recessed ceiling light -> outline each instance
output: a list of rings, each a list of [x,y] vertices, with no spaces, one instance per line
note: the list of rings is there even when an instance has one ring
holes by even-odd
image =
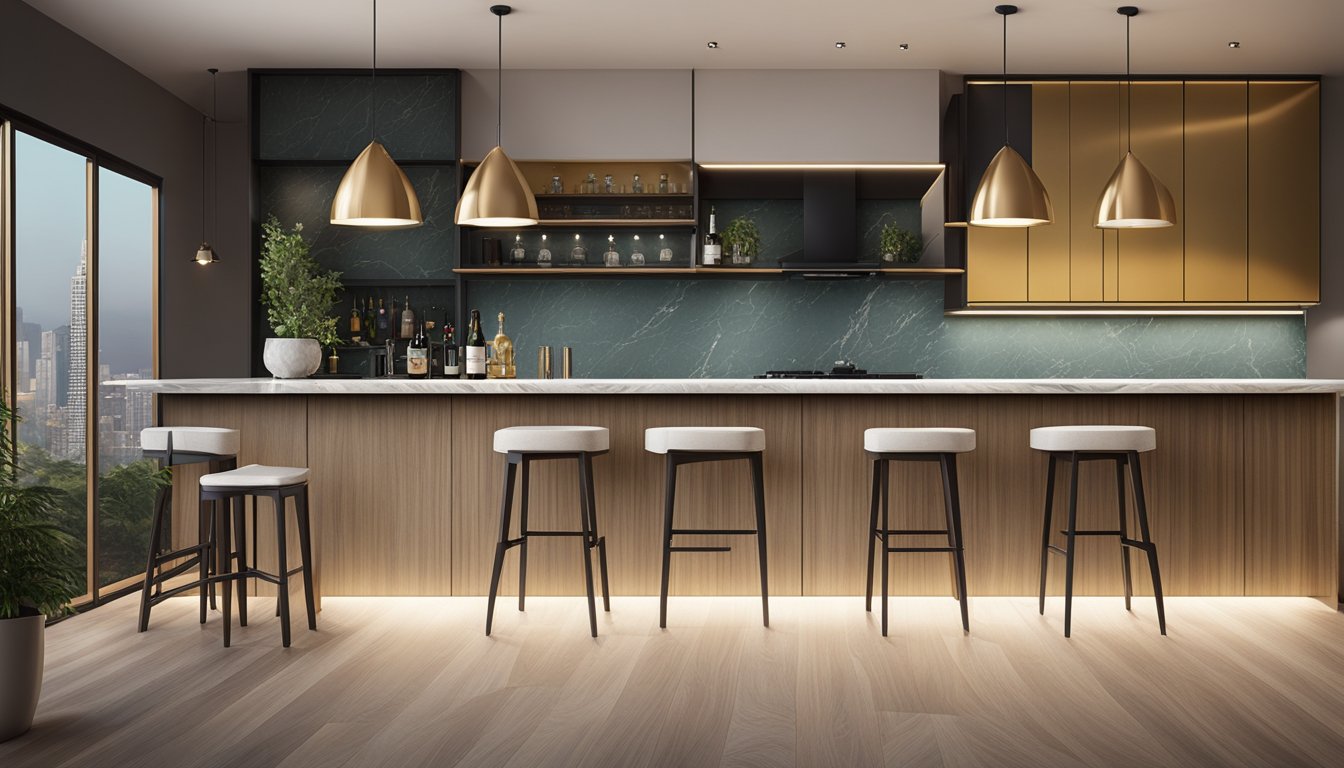
[[[837,41],[834,46],[838,49],[842,49],[846,48],[846,43],[842,41]]]
[[[720,44],[716,41],[709,41],[706,46],[710,49],[718,49]]]
[[[909,50],[910,46],[908,43],[900,43],[898,47],[900,51],[905,51]]]
[[[1231,41],[1227,44],[1229,48],[1235,49],[1239,49],[1241,46],[1241,41]]]

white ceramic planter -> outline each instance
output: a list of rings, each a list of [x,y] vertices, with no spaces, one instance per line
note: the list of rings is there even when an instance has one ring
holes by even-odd
[[[276,378],[287,379],[304,378],[313,374],[319,369],[322,361],[322,349],[318,341],[310,338],[298,339],[272,337],[265,340],[263,355],[263,361],[268,371]]]
[[[31,726],[41,690],[44,659],[44,635],[45,617],[40,614],[0,620],[0,743],[27,732]]]

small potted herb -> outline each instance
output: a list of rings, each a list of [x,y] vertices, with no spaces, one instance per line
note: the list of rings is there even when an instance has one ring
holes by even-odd
[[[730,263],[734,265],[747,266],[751,264],[755,256],[760,255],[761,235],[754,221],[748,217],[742,216],[734,219],[725,227],[721,234],[725,255],[730,258]]]
[[[10,432],[0,429],[0,682],[0,743],[20,735],[30,729],[39,698],[43,676],[45,620],[69,613],[71,601],[85,591],[84,572],[78,561],[79,548],[75,540],[55,523],[61,514],[64,492],[57,488],[21,482]],[[10,424],[11,413],[0,398],[0,422]]]
[[[888,223],[881,229],[880,240],[881,261],[885,263],[892,263],[913,264],[918,262],[922,256],[923,250],[922,238],[917,234],[903,228],[894,223]]]
[[[303,236],[301,223],[286,231],[272,215],[263,225],[263,241],[260,265],[263,304],[267,310],[268,321],[275,335],[265,340],[263,359],[268,370],[277,378],[300,378],[309,376],[318,370],[322,361],[322,346],[333,346],[338,342],[336,317],[330,314],[341,288],[340,273],[323,271],[310,253],[310,245]]]

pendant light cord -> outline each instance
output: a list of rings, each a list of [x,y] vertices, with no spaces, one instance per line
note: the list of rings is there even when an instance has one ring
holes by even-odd
[[[371,141],[377,139],[377,98],[376,83],[377,61],[377,0],[373,0],[372,5],[373,18],[372,23],[373,38],[372,43],[372,56],[370,109]]]
[[[502,146],[502,19],[503,15],[497,15],[498,26],[497,43],[497,137],[496,146]]]
[[[218,104],[217,91],[217,69],[211,68],[212,80],[212,108],[210,122],[210,135],[211,139],[210,156],[211,201],[210,232],[212,236],[217,225],[217,128],[218,124],[217,111]]]
[[[1127,153],[1132,152],[1132,94],[1133,84],[1131,68],[1131,55],[1130,24],[1133,16],[1126,15],[1126,78],[1127,82],[1126,91],[1126,145]]]
[[[207,157],[208,137],[207,133],[208,125],[208,118],[202,113],[201,154],[202,159],[201,196],[201,236],[202,244],[206,242],[207,193],[207,168],[208,164]]]
[[[1008,122],[1008,98],[1007,63],[1007,26],[1008,14],[1003,14],[1002,55],[1002,72],[1003,76],[1002,99],[1003,120],[1005,139],[1005,146],[1010,146]]]

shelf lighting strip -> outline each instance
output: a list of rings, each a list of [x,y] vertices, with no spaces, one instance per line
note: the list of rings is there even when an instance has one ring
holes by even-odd
[[[921,171],[944,171],[946,166],[940,163],[786,163],[764,162],[742,162],[740,163],[701,163],[700,168],[707,170],[898,170]]]
[[[1305,310],[1288,308],[1274,309],[1101,309],[1081,309],[971,309],[949,310],[943,314],[950,316],[1228,316],[1302,316]]]

